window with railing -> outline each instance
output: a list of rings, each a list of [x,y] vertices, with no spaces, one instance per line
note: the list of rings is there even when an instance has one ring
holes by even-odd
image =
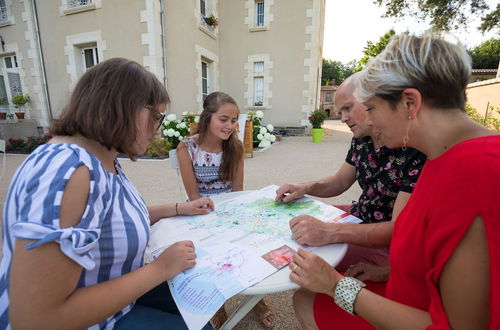
[[[262,61],[258,61],[254,62],[254,98],[253,102],[254,106],[263,106],[264,86],[264,77],[262,76],[264,72],[264,62]]]
[[[256,0],[255,3],[255,26],[258,27],[263,27],[264,25],[264,0]]]
[[[5,5],[5,0],[0,0],[0,22],[5,22],[9,20],[9,15],[6,4]]]
[[[264,77],[254,77],[254,106],[263,106],[264,92]]]
[[[20,77],[18,63],[16,55],[8,55],[0,58],[0,108],[4,110],[8,110],[13,97],[18,94],[23,94],[23,90]]]
[[[92,4],[92,0],[67,0],[67,4],[68,8],[75,8]]]
[[[218,24],[218,19],[214,16],[214,12],[213,8],[214,4],[212,0],[200,0],[200,26],[207,30],[211,32],[214,32]]]

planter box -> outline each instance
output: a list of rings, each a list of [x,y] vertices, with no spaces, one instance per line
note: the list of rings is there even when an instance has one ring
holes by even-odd
[[[7,113],[3,112],[0,112],[0,120],[6,120]]]
[[[18,120],[19,119],[25,119],[25,113],[23,112],[16,112],[15,114]]]

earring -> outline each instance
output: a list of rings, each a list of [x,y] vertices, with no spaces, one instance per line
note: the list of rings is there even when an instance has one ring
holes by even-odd
[[[411,121],[411,114],[408,118],[409,121],[407,127],[406,133],[404,137],[403,138],[403,143],[402,150],[405,151],[406,151],[407,147],[407,144],[410,139],[409,136],[409,132]]]

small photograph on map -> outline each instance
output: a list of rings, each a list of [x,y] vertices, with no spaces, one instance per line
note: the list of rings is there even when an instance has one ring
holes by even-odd
[[[285,244],[282,247],[272,250],[262,256],[262,258],[268,262],[278,270],[288,265],[292,261],[292,257],[297,252]]]

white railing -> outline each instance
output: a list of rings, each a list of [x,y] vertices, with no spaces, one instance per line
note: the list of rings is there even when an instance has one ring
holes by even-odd
[[[68,8],[74,8],[78,7],[92,4],[92,0],[67,0]]]
[[[4,6],[0,6],[0,22],[4,22],[9,20],[9,15],[7,9],[8,8]]]

